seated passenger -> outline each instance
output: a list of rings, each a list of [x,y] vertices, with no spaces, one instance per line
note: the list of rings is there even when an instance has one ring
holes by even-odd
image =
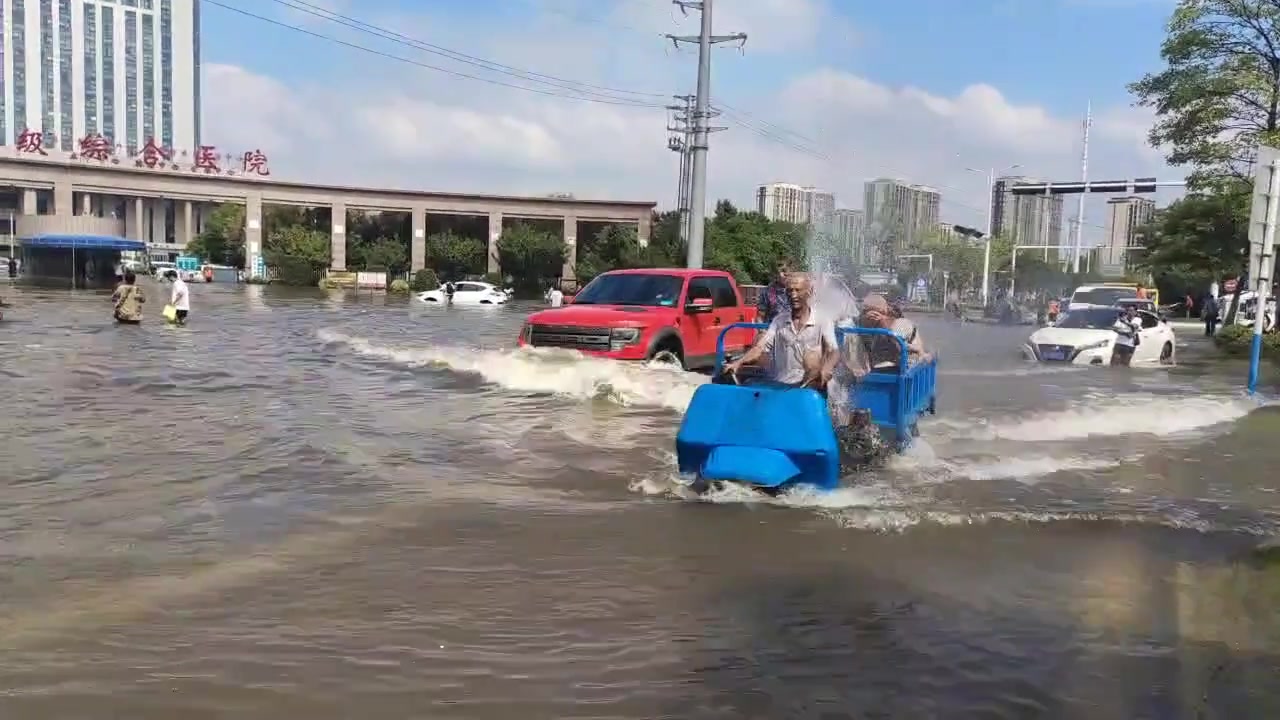
[[[810,303],[813,289],[810,279],[805,274],[793,274],[788,277],[786,288],[789,310],[787,314],[776,317],[751,348],[738,359],[725,365],[725,374],[736,374],[742,367],[769,355],[769,378],[777,383],[798,387],[809,387],[823,392],[831,377],[838,359],[834,327],[831,321],[815,317]]]
[[[864,298],[861,326],[865,328],[881,328],[890,330],[907,341],[909,362],[913,364],[929,357],[914,323],[895,312],[883,295],[873,294]],[[889,337],[868,335],[861,337],[860,345],[850,368],[856,376],[872,371],[895,371],[900,363],[901,349],[899,343]]]

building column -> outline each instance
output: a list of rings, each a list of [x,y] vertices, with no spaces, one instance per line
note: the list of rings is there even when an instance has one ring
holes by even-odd
[[[125,233],[127,238],[137,240],[145,241],[143,225],[145,217],[142,198],[131,198],[126,200],[125,213]]]
[[[577,255],[576,241],[577,243],[578,219],[576,215],[564,215],[563,220],[563,240],[566,250],[564,263],[561,275],[563,279],[577,279],[575,270]]]
[[[161,198],[151,200],[148,204],[151,208],[148,243],[164,243],[167,237],[167,215],[165,205],[165,200]]]
[[[175,213],[175,244],[184,249],[194,238],[194,221],[193,202],[185,199]]]
[[[260,192],[251,192],[246,197],[245,226],[245,244],[246,274],[250,277],[257,278],[261,277],[260,267],[263,250],[262,235],[262,197]],[[182,224],[190,228],[192,209],[192,203],[188,200],[184,205]]]
[[[416,272],[426,267],[426,224],[427,216],[425,206],[416,206],[411,209],[412,224],[411,251],[411,271]]]
[[[54,207],[53,214],[60,216],[73,216],[75,212],[74,205],[74,194],[73,187],[70,182],[56,182],[54,188]]]
[[[492,273],[501,272],[499,260],[498,244],[503,228],[503,213],[499,211],[489,212],[488,264],[487,265],[487,272]]]
[[[346,220],[346,207],[344,203],[336,202],[331,205],[331,222],[332,226],[331,239],[331,260],[330,269],[336,271],[346,271],[346,265],[347,237],[345,232]]]
[[[36,190],[32,189],[22,189],[20,195],[20,213],[24,215],[38,215],[38,195]]]
[[[637,225],[637,233],[638,243],[640,247],[647,247],[650,241],[652,229],[652,214],[647,211],[639,218]]]

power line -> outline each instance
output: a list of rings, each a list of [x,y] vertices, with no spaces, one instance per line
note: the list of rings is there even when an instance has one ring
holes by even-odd
[[[614,94],[666,99],[668,94],[616,88],[568,79],[500,63],[411,37],[361,20],[355,17],[332,11],[303,0],[270,0],[277,4],[369,34],[401,44],[409,45],[428,53],[451,59],[455,61],[527,80],[575,91],[584,88],[590,91],[601,91]]]
[[[660,109],[664,107],[662,103],[597,96],[581,91],[577,94],[572,94],[522,85],[465,73],[378,50],[313,31],[288,23],[254,13],[214,0],[204,0],[204,2],[260,21],[373,55],[464,79],[473,80],[499,86],[547,96],[601,104],[646,108]]]
[[[818,143],[811,138],[774,123],[763,120],[742,110],[728,110],[725,103],[719,102],[717,106],[722,116],[742,128],[764,139],[786,147],[794,151],[828,163],[835,161],[831,156],[815,147]],[[981,213],[986,212],[985,208],[958,201],[953,198],[948,200],[949,204]],[[938,188],[962,193],[969,192],[965,189],[943,184],[928,183]],[[1085,226],[1105,230],[1105,226],[1085,222]],[[808,143],[795,141],[786,136],[807,140]],[[880,174],[895,174],[889,171]]]

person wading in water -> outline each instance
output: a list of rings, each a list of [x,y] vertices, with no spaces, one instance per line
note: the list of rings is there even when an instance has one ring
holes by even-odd
[[[126,270],[123,277],[123,281],[115,290],[112,296],[114,307],[114,318],[117,323],[135,325],[140,324],[142,317],[142,307],[146,300],[141,288],[136,285],[136,274],[131,270]]]

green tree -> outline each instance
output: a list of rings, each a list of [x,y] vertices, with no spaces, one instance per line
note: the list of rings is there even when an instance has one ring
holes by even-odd
[[[980,287],[984,249],[981,244],[976,244],[961,236],[936,232],[927,235],[919,244],[912,248],[909,254],[932,254],[935,274],[945,272],[949,273],[947,284],[950,288],[958,290]]]
[[[383,237],[371,242],[362,243],[354,247],[351,254],[355,266],[371,272],[385,272],[392,276],[399,276],[408,270],[408,254],[402,242],[396,239]]]
[[[559,235],[541,230],[530,224],[518,223],[503,230],[497,244],[499,263],[504,274],[511,277],[516,291],[524,295],[537,295],[545,287],[562,275],[564,262],[567,256],[567,248]]]
[[[225,203],[216,208],[205,218],[204,227],[197,237],[188,243],[185,252],[209,262],[243,268],[245,264],[245,208],[241,205]]]
[[[637,227],[626,225],[608,225],[601,229],[595,237],[578,246],[578,253],[575,266],[575,276],[580,283],[586,283],[601,273],[612,269],[644,267],[652,266],[650,253],[639,246]]]
[[[281,284],[294,285],[315,285],[323,275],[329,261],[331,235],[322,231],[310,229],[302,225],[292,225],[272,230],[264,244],[264,260],[268,267],[274,269]]]
[[[674,211],[660,213],[654,212],[651,222],[651,236],[648,250],[653,267],[684,266],[687,256],[687,248],[681,237],[682,214]]]
[[[1280,142],[1280,4],[1273,0],[1180,0],[1167,26],[1167,34],[1160,51],[1166,68],[1149,74],[1130,86],[1140,105],[1154,109],[1158,118],[1149,135],[1152,146],[1168,148],[1167,159],[1171,165],[1192,167],[1191,187],[1205,188],[1224,178],[1248,178],[1257,145]]]
[[[1205,273],[1217,277],[1236,275],[1244,271],[1248,258],[1248,229],[1250,186],[1243,181],[1221,186],[1217,192],[1190,194],[1174,202],[1160,212],[1153,224],[1146,229],[1145,252],[1135,259],[1136,266],[1155,275],[1174,273]]]
[[[487,260],[487,248],[482,240],[456,234],[451,231],[431,235],[426,242],[427,264],[442,277],[450,279],[457,279],[470,275],[481,274],[486,270]]]
[[[704,266],[729,272],[742,284],[765,284],[770,280],[778,261],[786,257],[803,265],[806,261],[807,228],[803,225],[771,220],[759,213],[739,211],[726,201],[721,201],[717,206],[717,214],[708,222],[705,235]]]

